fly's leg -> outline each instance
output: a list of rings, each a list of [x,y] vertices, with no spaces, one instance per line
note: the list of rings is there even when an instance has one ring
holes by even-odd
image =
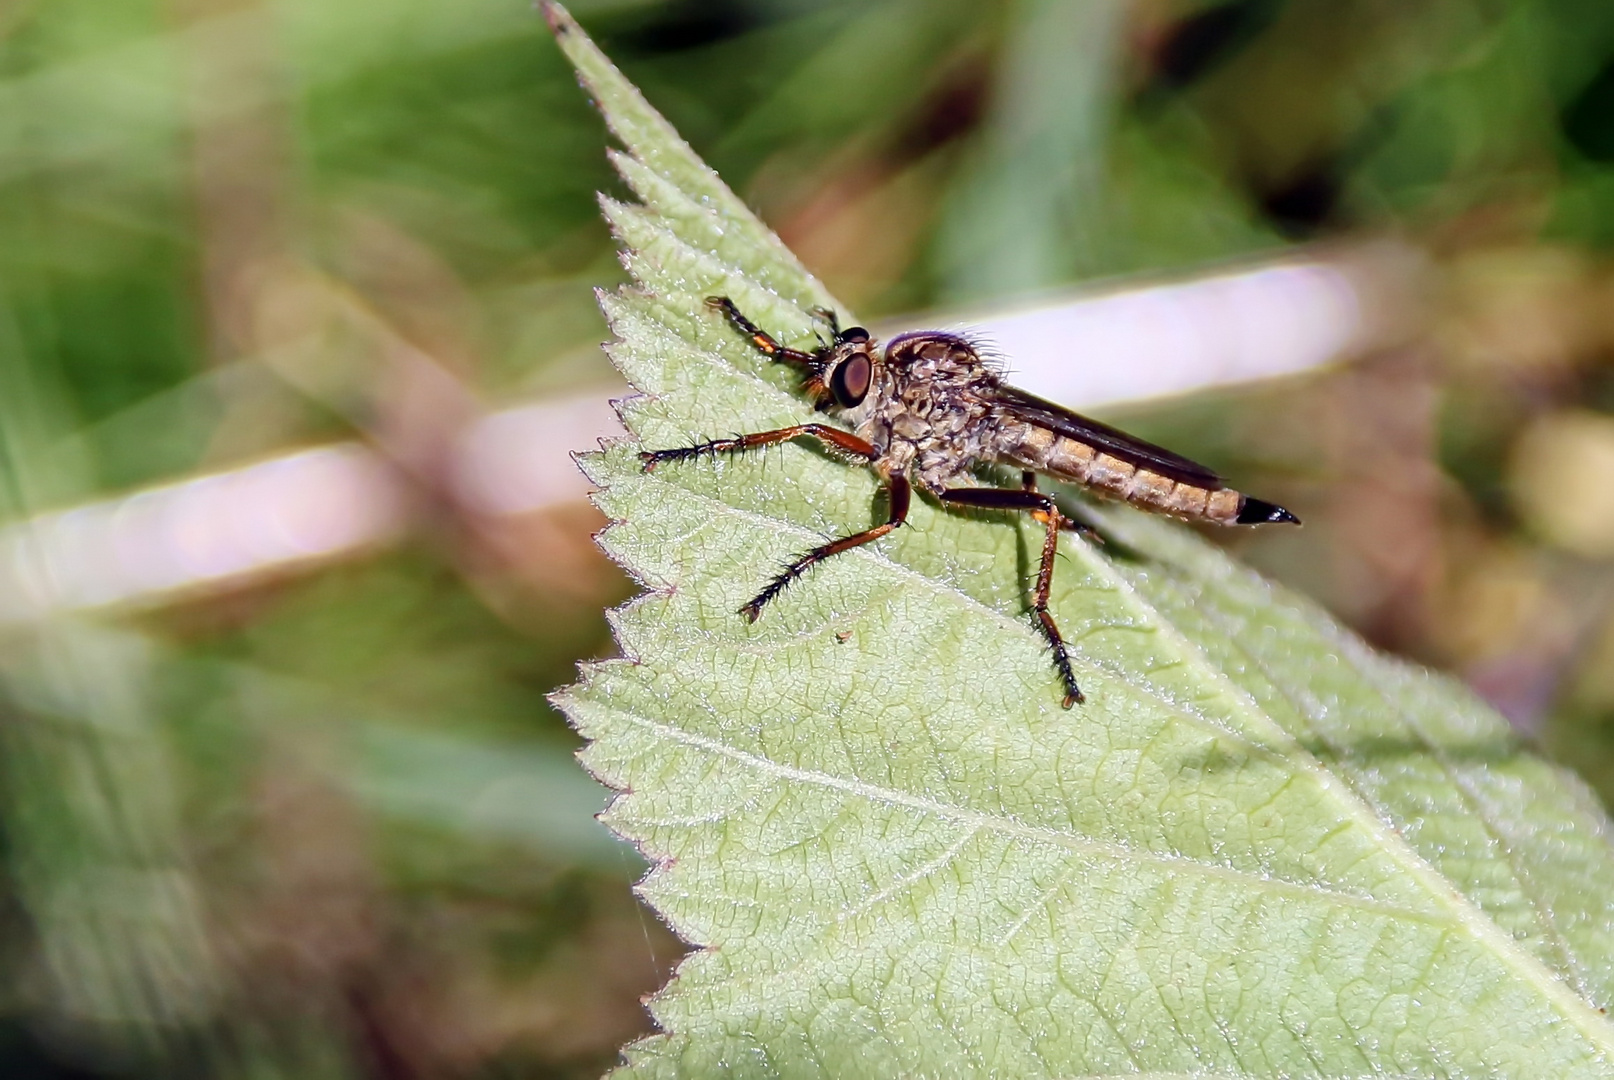
[[[1062,528],[1081,536],[1086,540],[1101,545],[1105,544],[1103,537],[1090,525],[1067,517],[1063,518]],[[1029,470],[1022,470],[1021,475],[1022,490],[1028,492],[1036,492],[1038,489],[1036,472]]]
[[[850,433],[827,425],[812,423],[708,442],[688,447],[643,452],[639,455],[644,471],[651,472],[661,462],[688,460],[704,455],[739,452],[782,443],[801,436],[809,436],[850,455],[873,461],[879,454],[873,445]],[[910,484],[904,475],[889,477],[890,514],[886,523],[816,548],[791,563],[739,612],[754,622],[764,606],[811,566],[832,556],[878,539],[903,523],[910,507]]]
[[[704,300],[708,306],[724,314],[732,324],[749,338],[753,346],[773,360],[802,364],[812,364],[816,358],[810,353],[780,345],[771,335],[762,330],[741,313],[729,297],[711,296]]]
[[[720,453],[736,453],[782,443],[801,436],[810,436],[825,444],[852,456],[871,461],[878,455],[876,449],[866,441],[848,432],[825,424],[810,423],[770,431],[711,441],[687,447],[641,452],[639,456],[644,470],[651,473],[662,462],[689,460],[705,455],[714,456]]]
[[[950,488],[939,492],[939,498],[945,503],[991,509],[1026,511],[1045,526],[1045,538],[1032,601],[1034,624],[1053,653],[1054,665],[1066,692],[1062,707],[1067,709],[1084,700],[1073,673],[1067,647],[1047,607],[1060,528],[1076,524],[1063,516],[1050,496],[1026,487],[1019,491],[993,488]]]
[[[755,597],[739,610],[752,623],[758,618],[763,607],[775,598],[812,566],[828,558],[879,539],[903,524],[908,513],[911,499],[910,483],[905,476],[899,474],[889,477],[889,512],[887,521],[870,529],[841,538],[813,549],[790,563]]]
[[[829,327],[832,337],[839,338],[841,329],[838,317],[834,311],[822,306],[815,306],[809,309],[809,314],[814,318],[824,323]]]

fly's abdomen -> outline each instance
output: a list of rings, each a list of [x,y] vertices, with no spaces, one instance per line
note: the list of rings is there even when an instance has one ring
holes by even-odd
[[[1148,510],[1190,520],[1202,520],[1225,525],[1239,524],[1246,497],[1227,487],[1209,487],[1180,480],[1101,451],[1088,444],[1032,424],[1018,424],[1003,432],[1006,455],[1025,466],[1087,487],[1099,495],[1124,501]]]

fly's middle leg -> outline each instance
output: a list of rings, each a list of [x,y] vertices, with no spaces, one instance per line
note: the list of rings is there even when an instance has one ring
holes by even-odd
[[[774,599],[812,566],[828,558],[879,539],[903,524],[909,511],[911,499],[911,488],[907,477],[897,473],[889,478],[889,511],[887,521],[874,527],[836,540],[815,548],[787,564],[778,575],[769,582],[760,593],[739,610],[752,623],[758,618],[763,607]]]
[[[1105,542],[1103,538],[1093,526],[1066,516],[1062,518],[1061,528],[1081,536],[1085,539],[1102,546]],[[1038,492],[1037,474],[1031,470],[1022,470],[1021,475],[1022,492]]]
[[[871,462],[879,455],[874,446],[853,434],[827,425],[812,423],[706,442],[686,447],[641,452],[639,456],[644,472],[653,472],[658,465],[724,453],[735,453],[781,443],[803,436],[809,436],[845,454]],[[888,477],[890,510],[887,522],[817,547],[790,563],[756,596],[739,610],[751,621],[755,621],[765,606],[812,566],[832,556],[876,540],[903,524],[910,508],[911,488],[906,477],[899,474]]]

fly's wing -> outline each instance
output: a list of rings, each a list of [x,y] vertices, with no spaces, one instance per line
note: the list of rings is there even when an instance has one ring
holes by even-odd
[[[1176,481],[1213,491],[1222,489],[1225,485],[1221,477],[1206,467],[1165,449],[1010,386],[1004,385],[996,388],[992,393],[995,410],[1001,417],[1047,429],[1057,435],[1084,443],[1101,452]]]

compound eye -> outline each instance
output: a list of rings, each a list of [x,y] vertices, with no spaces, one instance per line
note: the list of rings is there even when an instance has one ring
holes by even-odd
[[[846,408],[855,407],[863,401],[870,388],[872,373],[871,361],[867,354],[858,352],[839,364],[829,376],[829,388],[839,406]]]
[[[867,342],[870,338],[869,332],[861,327],[854,326],[846,329],[840,333],[839,340],[844,343],[860,344]]]

